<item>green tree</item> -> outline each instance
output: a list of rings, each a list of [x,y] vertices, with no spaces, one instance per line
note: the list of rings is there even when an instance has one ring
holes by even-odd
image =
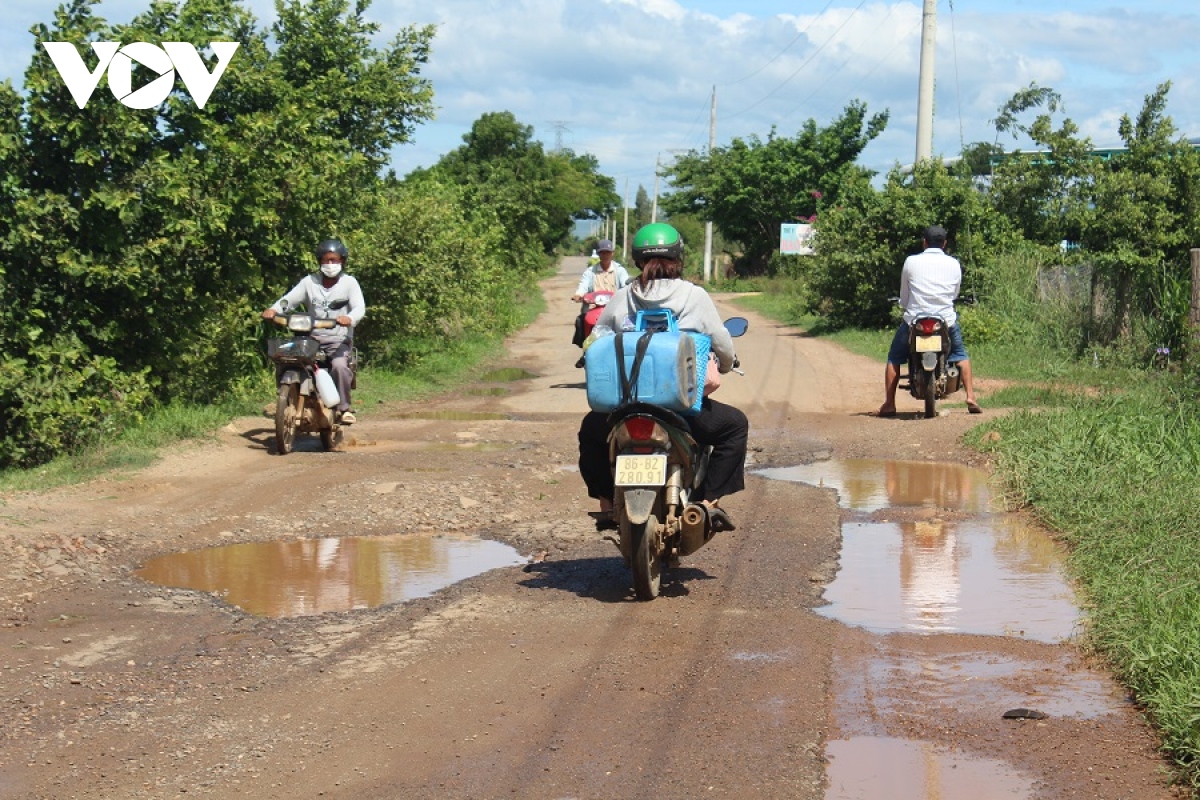
[[[837,202],[843,188],[872,174],[854,163],[867,144],[885,130],[888,112],[868,116],[866,104],[854,101],[828,126],[820,129],[814,120],[808,120],[794,138],[779,137],[773,128],[764,142],[756,136],[735,140],[729,145],[706,153],[694,150],[676,160],[667,172],[676,191],[663,201],[670,213],[694,213],[718,226],[726,238],[739,242],[744,248],[746,269],[761,272],[778,243],[781,223],[811,219],[821,209]]]
[[[1124,114],[1117,130],[1128,152],[1114,157],[1098,167],[1087,224],[1082,237],[1088,256],[1112,297],[1110,340],[1130,336],[1135,311],[1157,319],[1159,345],[1182,345],[1187,308],[1188,248],[1196,244],[1198,198],[1200,194],[1200,156],[1186,140],[1178,137],[1172,119],[1166,113],[1169,81],[1147,97],[1136,119]]]
[[[484,113],[463,138],[464,144],[444,156],[430,171],[435,177],[468,187],[466,202],[490,214],[494,214],[509,233],[513,268],[530,272],[540,266],[540,254],[548,254],[570,237],[575,219],[609,212],[620,203],[611,178],[598,174],[598,162],[590,155],[576,155],[568,150],[548,154],[541,143],[533,139],[533,127],[519,122],[510,111]]]
[[[942,224],[950,234],[949,248],[964,266],[963,297],[986,295],[988,287],[988,263],[994,254],[1017,243],[1007,219],[995,212],[975,186],[971,176],[953,173],[940,160],[919,164],[910,175],[893,169],[881,191],[876,191],[864,176],[844,186],[839,203],[820,214],[816,238],[816,252],[810,270],[813,310],[823,313],[835,324],[882,328],[893,322],[894,297],[899,291],[900,274],[905,256],[919,251],[922,229],[932,224]]]

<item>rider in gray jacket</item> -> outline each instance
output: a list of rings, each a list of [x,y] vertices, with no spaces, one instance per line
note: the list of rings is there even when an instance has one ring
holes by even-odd
[[[287,313],[303,305],[317,319],[334,319],[338,325],[331,329],[315,329],[312,334],[330,360],[330,368],[340,399],[337,409],[342,424],[353,424],[356,419],[351,407],[351,390],[354,376],[349,364],[349,357],[353,343],[353,328],[365,317],[366,309],[362,291],[356,279],[343,271],[349,252],[340,240],[330,239],[320,243],[315,251],[320,271],[304,278],[275,304],[262,313],[264,319],[273,319],[277,313]]]

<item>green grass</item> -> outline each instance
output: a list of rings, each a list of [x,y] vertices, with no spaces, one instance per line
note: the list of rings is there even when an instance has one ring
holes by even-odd
[[[1086,644],[1104,654],[1158,727],[1167,752],[1177,761],[1193,790],[1200,786],[1200,599],[1200,458],[1200,409],[1194,399],[1172,391],[1173,378],[1135,382],[1120,392],[1073,396],[1040,413],[1022,411],[990,420],[967,435],[970,443],[994,456],[996,466],[1017,501],[1030,507],[1070,544],[1069,569],[1081,587],[1090,609]]]

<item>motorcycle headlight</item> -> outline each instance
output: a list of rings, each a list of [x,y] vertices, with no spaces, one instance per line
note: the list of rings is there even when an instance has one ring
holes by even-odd
[[[313,326],[313,322],[312,318],[307,316],[294,315],[289,318],[288,325],[288,330],[298,333],[308,333],[312,331]]]

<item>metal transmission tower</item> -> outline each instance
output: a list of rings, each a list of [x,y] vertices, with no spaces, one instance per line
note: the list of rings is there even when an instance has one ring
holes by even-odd
[[[554,152],[561,152],[563,149],[563,138],[564,132],[570,132],[569,125],[570,120],[551,120],[549,123],[555,131],[555,137]]]

